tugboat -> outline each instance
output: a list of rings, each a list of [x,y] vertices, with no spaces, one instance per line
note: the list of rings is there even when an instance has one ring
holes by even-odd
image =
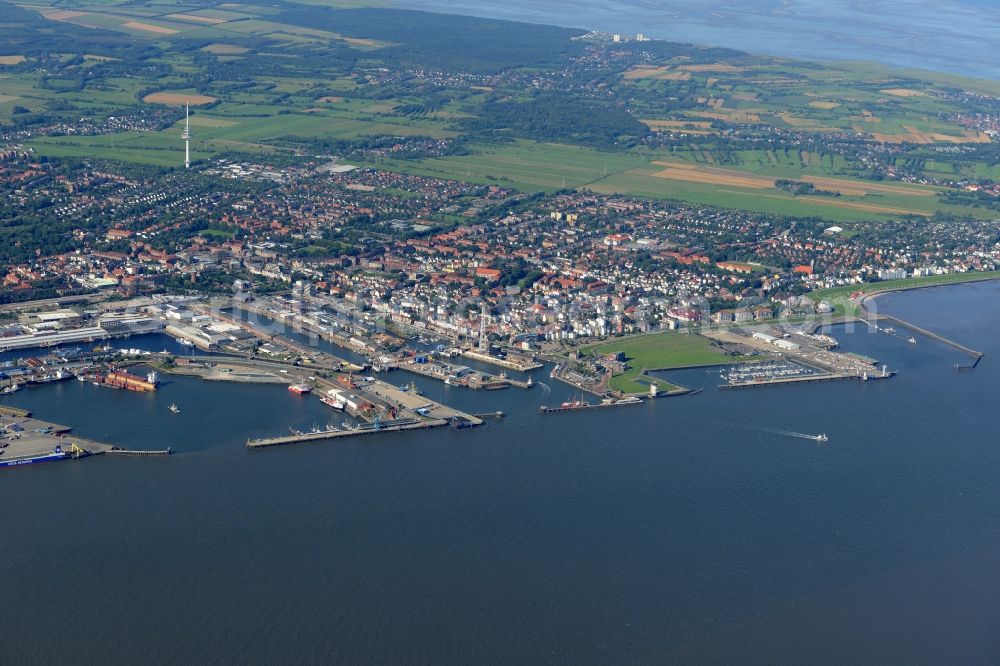
[[[175,403],[172,403],[169,407],[170,411],[175,414],[179,414],[181,410],[180,409]]]

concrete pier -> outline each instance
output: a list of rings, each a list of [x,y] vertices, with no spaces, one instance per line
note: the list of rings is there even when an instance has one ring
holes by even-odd
[[[897,325],[917,333],[931,339],[942,343],[967,354],[975,359],[974,367],[984,355],[983,353],[964,346],[952,340],[911,323],[893,316],[884,314],[878,314],[876,319],[891,321]]]
[[[398,419],[378,425],[372,424],[365,424],[352,429],[339,429],[314,432],[308,432],[277,437],[252,440],[246,441],[246,447],[252,449],[258,449],[292,444],[325,441],[344,438],[378,434],[382,433],[434,428],[448,425],[447,421],[438,419],[430,420]]]
[[[72,428],[24,416],[4,414],[0,416],[0,445],[7,444],[0,449],[0,462],[1,466],[28,464],[45,459],[63,459],[78,458],[106,453],[113,449],[112,445],[102,443],[69,434]],[[64,454],[62,458],[51,458],[58,453]]]
[[[864,376],[852,373],[826,373],[822,374],[805,375],[792,377],[780,377],[772,379],[762,379],[751,381],[718,385],[720,389],[732,389],[762,387],[828,381],[850,379],[864,382]],[[890,378],[896,373],[888,372],[884,376],[880,374],[868,375],[867,380],[871,381]]]
[[[513,384],[507,377],[494,376],[468,369],[466,373],[459,378],[458,374],[463,368],[439,361],[432,361],[425,363],[419,363],[412,361],[399,363],[399,368],[419,375],[434,379],[456,386],[462,386],[475,390],[490,390],[505,389]]]
[[[485,363],[508,369],[525,372],[543,367],[542,363],[526,359],[523,363],[509,358],[505,359],[498,358],[489,354],[471,349],[462,349],[461,356]]]
[[[110,455],[157,457],[168,456],[172,454],[172,448],[168,447],[166,450],[129,450],[121,448],[117,446],[114,446],[102,453]]]
[[[201,314],[209,315],[215,319],[239,327],[257,338],[266,342],[274,342],[296,353],[306,357],[315,359],[320,366],[337,366],[354,371],[362,371],[364,367],[349,362],[334,355],[295,341],[283,335],[257,327],[247,321],[225,315],[202,306],[192,306],[192,310]]]
[[[599,409],[604,409],[642,404],[643,400],[637,397],[633,399],[628,398],[617,400],[605,400],[599,403],[575,404],[567,406],[551,407],[544,406],[540,407],[540,413],[545,414],[578,411],[585,411]]]

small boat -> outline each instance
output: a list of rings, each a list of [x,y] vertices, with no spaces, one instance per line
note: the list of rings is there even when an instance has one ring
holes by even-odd
[[[86,380],[86,378],[82,375],[77,375],[76,379],[80,382],[85,382]]]
[[[179,414],[181,410],[180,409],[175,403],[172,403],[169,407],[170,411],[175,414]]]
[[[822,442],[824,442],[828,441],[828,437],[825,433],[821,433],[812,437],[815,441]]]

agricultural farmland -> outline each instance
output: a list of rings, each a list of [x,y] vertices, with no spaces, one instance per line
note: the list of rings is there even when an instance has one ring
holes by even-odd
[[[31,0],[17,9],[31,29],[55,31],[46,50],[10,33],[10,54],[0,55],[0,126],[62,116],[69,119],[160,116],[164,107],[192,106],[192,149],[197,160],[228,151],[345,154],[354,162],[383,169],[538,191],[581,188],[795,216],[817,216],[838,221],[943,213],[986,217],[991,208],[938,182],[922,185],[897,182],[872,173],[867,153],[876,145],[896,146],[884,166],[939,180],[1000,177],[1000,159],[987,132],[955,123],[955,85],[989,95],[993,84],[928,73],[900,72],[863,64],[823,65],[652,42],[621,64],[604,91],[588,90],[592,76],[582,31],[373,9],[334,10],[291,2],[203,5],[189,3]],[[26,140],[39,153],[53,157],[92,156],[163,166],[179,163],[183,148],[176,116],[155,126],[130,127],[113,137],[68,131],[41,133]],[[570,78],[577,90],[567,100],[544,89],[564,85],[562,70],[573,56]],[[794,193],[776,185],[778,179],[807,184],[814,190]],[[39,77],[37,67],[49,51],[60,54]],[[494,46],[488,53],[479,48],[486,39]],[[961,147],[961,160],[945,150]]]

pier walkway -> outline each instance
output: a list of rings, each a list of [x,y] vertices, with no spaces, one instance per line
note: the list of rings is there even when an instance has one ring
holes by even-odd
[[[588,403],[584,402],[555,407],[540,406],[540,414],[546,414],[577,411],[585,411],[611,408],[643,404],[643,400],[637,397],[617,400],[605,400],[599,403]]]
[[[975,366],[984,355],[984,353],[974,350],[936,333],[927,330],[914,324],[890,315],[880,313],[877,315],[870,315],[880,320],[887,320],[893,322],[897,325],[944,344],[967,354],[975,359]]]
[[[99,452],[108,455],[135,456],[151,456],[155,457],[164,456],[168,456],[172,454],[172,448],[169,447],[164,450],[128,450],[117,446],[113,446],[109,449]]]
[[[448,421],[437,419],[424,421],[406,418],[389,421],[379,424],[364,424],[352,429],[337,429],[302,433],[247,441],[246,447],[252,449],[258,449],[291,444],[324,441],[328,440],[391,432],[399,432],[408,430],[427,429],[448,425]]]
[[[813,374],[789,377],[779,377],[768,379],[760,379],[719,385],[720,389],[729,389],[750,388],[826,381],[852,379],[859,381],[872,381],[891,377],[896,373],[889,371],[884,374],[859,375],[853,372]]]

